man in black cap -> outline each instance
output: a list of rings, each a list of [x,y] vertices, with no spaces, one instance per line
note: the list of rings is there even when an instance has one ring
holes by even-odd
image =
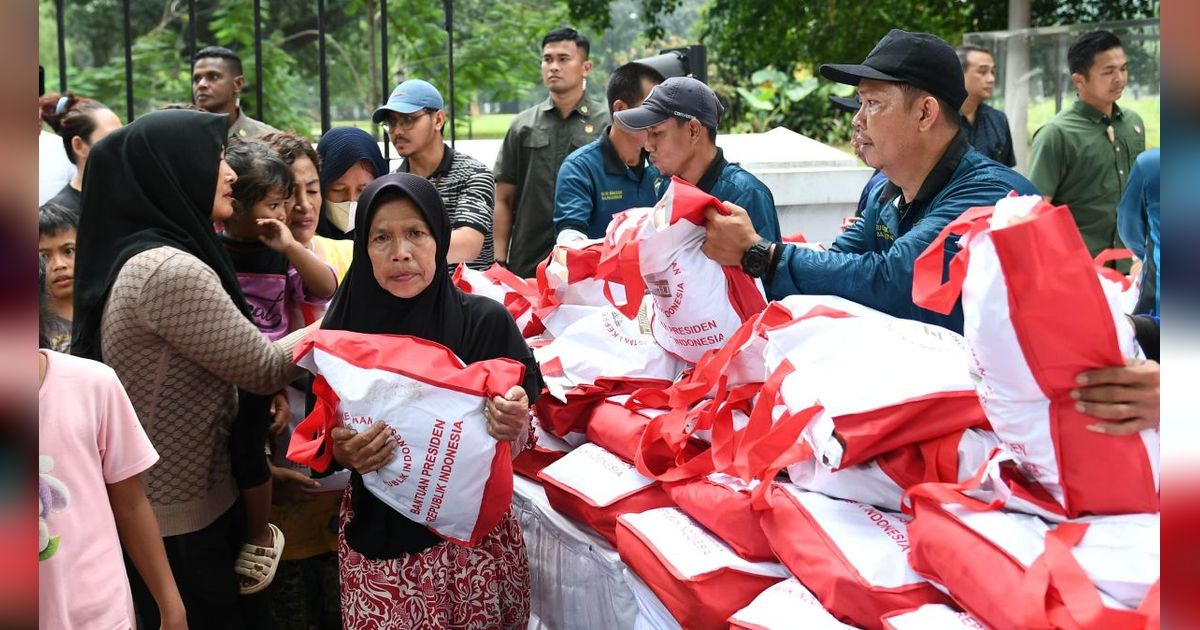
[[[837,238],[828,251],[820,252],[780,243],[756,233],[743,210],[729,204],[729,217],[709,209],[705,254],[725,265],[741,264],[747,272],[764,279],[769,298],[778,299],[791,294],[835,294],[896,316],[933,323],[961,333],[963,325],[961,302],[947,317],[912,304],[913,263],[947,224],[972,206],[990,206],[1014,189],[1019,194],[1038,194],[1031,183],[1013,170],[990,159],[971,147],[960,130],[958,111],[967,95],[956,51],[934,35],[891,30],[861,64],[825,64],[819,69],[823,77],[857,86],[861,107],[854,118],[855,142],[860,145],[864,161],[883,172],[889,180],[872,191],[860,221]],[[947,242],[947,262],[958,246]]]
[[[871,192],[874,188],[886,180],[886,176],[876,168],[861,192],[854,216],[843,219],[842,231],[844,231],[861,217],[865,208]],[[861,107],[861,104],[856,97],[848,97],[830,96],[829,100],[832,106],[840,112],[855,115]],[[861,143],[852,140],[851,144],[856,156],[865,162],[861,152]]]
[[[762,182],[736,164],[728,162],[715,142],[720,117],[724,109],[711,89],[703,83],[691,77],[673,77],[654,87],[640,106],[613,113],[616,123],[634,131],[646,130],[646,149],[653,164],[663,176],[659,186],[668,185],[670,176],[678,176],[720,200],[734,203],[747,213],[754,230],[774,240],[780,240],[780,228],[772,194]]]

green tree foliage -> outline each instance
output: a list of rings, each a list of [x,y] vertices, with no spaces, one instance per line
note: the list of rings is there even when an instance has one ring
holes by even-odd
[[[390,0],[388,8],[388,81],[380,64],[380,0],[328,1],[325,18],[328,81],[333,119],[365,119],[397,82],[410,78],[428,79],[448,96],[447,38],[442,3],[425,0]],[[498,3],[487,0],[455,0],[455,77],[458,112],[466,112],[472,99],[508,101],[540,87],[538,43],[543,33],[569,23],[566,1],[520,0]],[[310,134],[319,124],[318,34],[315,1],[262,0],[264,118],[269,124]],[[131,0],[135,116],[170,102],[191,102],[187,3],[183,0]],[[65,3],[69,89],[105,102],[125,117],[125,74],[121,0],[75,0]],[[256,112],[253,3],[249,0],[197,0],[197,46],[216,45],[230,47],[242,57],[247,84],[242,94],[242,107],[252,115]],[[58,81],[54,0],[40,0],[40,62],[46,69],[47,89],[57,89]]]

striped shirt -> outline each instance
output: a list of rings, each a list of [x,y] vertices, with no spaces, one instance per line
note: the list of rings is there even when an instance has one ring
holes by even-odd
[[[442,199],[451,222],[451,230],[466,226],[479,231],[484,235],[484,244],[478,257],[466,264],[472,269],[485,270],[494,264],[493,232],[493,217],[495,186],[492,172],[478,160],[444,145],[443,159],[428,179],[434,184]],[[405,159],[396,172],[409,172],[409,161]]]

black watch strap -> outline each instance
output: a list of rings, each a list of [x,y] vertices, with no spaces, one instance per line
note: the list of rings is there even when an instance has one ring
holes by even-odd
[[[766,275],[770,268],[770,256],[772,241],[761,237],[758,242],[751,246],[743,255],[741,262],[742,269],[749,275],[756,278],[760,278]]]

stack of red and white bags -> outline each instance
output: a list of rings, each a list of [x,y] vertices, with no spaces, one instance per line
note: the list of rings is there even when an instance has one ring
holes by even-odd
[[[524,471],[542,481],[553,506],[604,535],[684,627],[777,628],[847,624],[869,628],[1044,627],[1153,627],[1157,625],[1158,529],[1157,430],[1122,438],[1091,432],[1070,396],[1076,374],[1139,355],[1131,327],[1121,314],[1127,288],[1098,272],[1066,210],[1019,198],[967,212],[918,260],[913,300],[928,309],[949,312],[961,293],[966,334],[885,314],[834,296],[793,296],[767,305],[760,285],[737,269],[719,267],[700,253],[705,209],[716,202],[678,179],[655,209],[633,209],[616,217],[605,239],[558,249],[539,271],[533,318],[544,322],[567,305],[577,307],[568,326],[547,328],[533,343],[548,386],[536,410],[550,446],[557,461]],[[944,239],[951,234],[962,237],[943,284]],[[1033,219],[1008,225],[1018,213]]]

